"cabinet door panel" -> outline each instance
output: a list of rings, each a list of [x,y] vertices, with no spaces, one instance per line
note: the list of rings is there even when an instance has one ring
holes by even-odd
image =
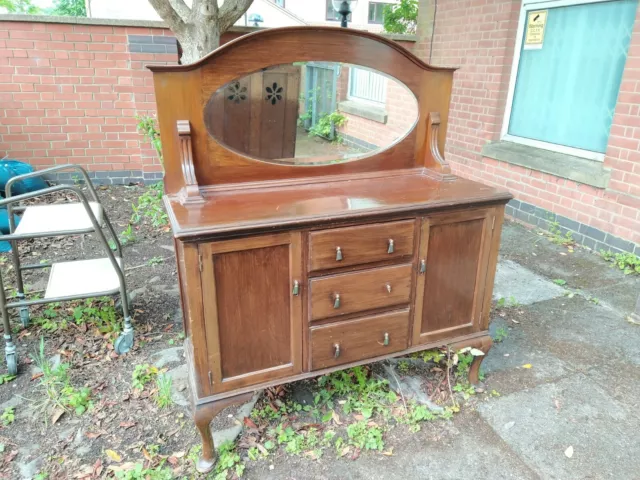
[[[414,322],[414,343],[422,343],[471,333],[479,329],[491,234],[491,226],[492,210],[464,212],[432,216],[424,219],[421,230],[420,259],[425,261],[425,272],[419,276],[416,300],[416,312]]]
[[[301,255],[300,234],[281,234],[242,240],[233,240],[202,245],[203,261],[202,288],[204,298],[206,331],[214,393],[301,372],[301,338],[302,306],[301,295],[292,295],[293,280],[297,280],[301,284]]]

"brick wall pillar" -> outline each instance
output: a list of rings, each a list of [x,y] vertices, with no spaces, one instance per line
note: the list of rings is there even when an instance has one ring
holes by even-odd
[[[418,0],[419,5],[416,34],[417,38],[413,51],[419,58],[426,62],[430,60],[432,38],[433,38],[434,23],[436,10],[436,4],[435,0]]]

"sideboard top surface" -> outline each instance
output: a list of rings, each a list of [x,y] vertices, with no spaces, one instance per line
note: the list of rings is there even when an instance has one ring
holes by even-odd
[[[340,220],[370,218],[379,215],[408,212],[425,212],[448,208],[495,203],[505,203],[513,197],[508,192],[458,177],[454,181],[442,182],[424,175],[410,174],[369,178],[355,178],[351,180],[328,181],[263,188],[221,191],[205,196],[205,202],[198,204],[182,205],[177,196],[165,196],[165,202],[171,218],[174,235],[179,238],[237,232],[259,231],[284,226],[306,226]]]

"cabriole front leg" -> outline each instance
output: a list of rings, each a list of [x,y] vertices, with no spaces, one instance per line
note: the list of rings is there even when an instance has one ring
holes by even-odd
[[[195,406],[193,414],[196,426],[200,433],[202,441],[202,451],[196,466],[197,471],[201,473],[208,473],[213,469],[216,459],[214,441],[210,426],[211,422],[216,415],[229,406],[248,402],[253,397],[253,392],[247,393]]]
[[[484,355],[475,356],[470,366],[469,375],[468,373],[469,382],[473,385],[479,385],[479,373],[482,362],[490,350],[493,343],[490,335],[485,336],[467,341],[453,344],[449,347],[454,351],[458,351],[466,347],[474,348],[482,351]]]

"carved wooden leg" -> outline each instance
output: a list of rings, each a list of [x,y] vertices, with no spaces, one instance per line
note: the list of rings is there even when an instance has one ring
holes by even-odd
[[[477,338],[464,342],[457,343],[450,346],[451,349],[457,351],[466,347],[472,347],[480,350],[485,354],[482,356],[475,356],[471,364],[468,376],[469,378],[469,382],[473,385],[477,385],[479,382],[479,372],[481,364],[491,348],[493,343],[490,336],[487,335],[482,337]]]
[[[214,417],[224,409],[229,406],[236,404],[248,402],[253,397],[253,392],[247,393],[195,406],[193,414],[195,424],[199,431],[202,439],[202,450],[201,455],[196,465],[197,471],[201,473],[208,473],[213,469],[216,460],[214,443],[212,434],[210,424]]]

